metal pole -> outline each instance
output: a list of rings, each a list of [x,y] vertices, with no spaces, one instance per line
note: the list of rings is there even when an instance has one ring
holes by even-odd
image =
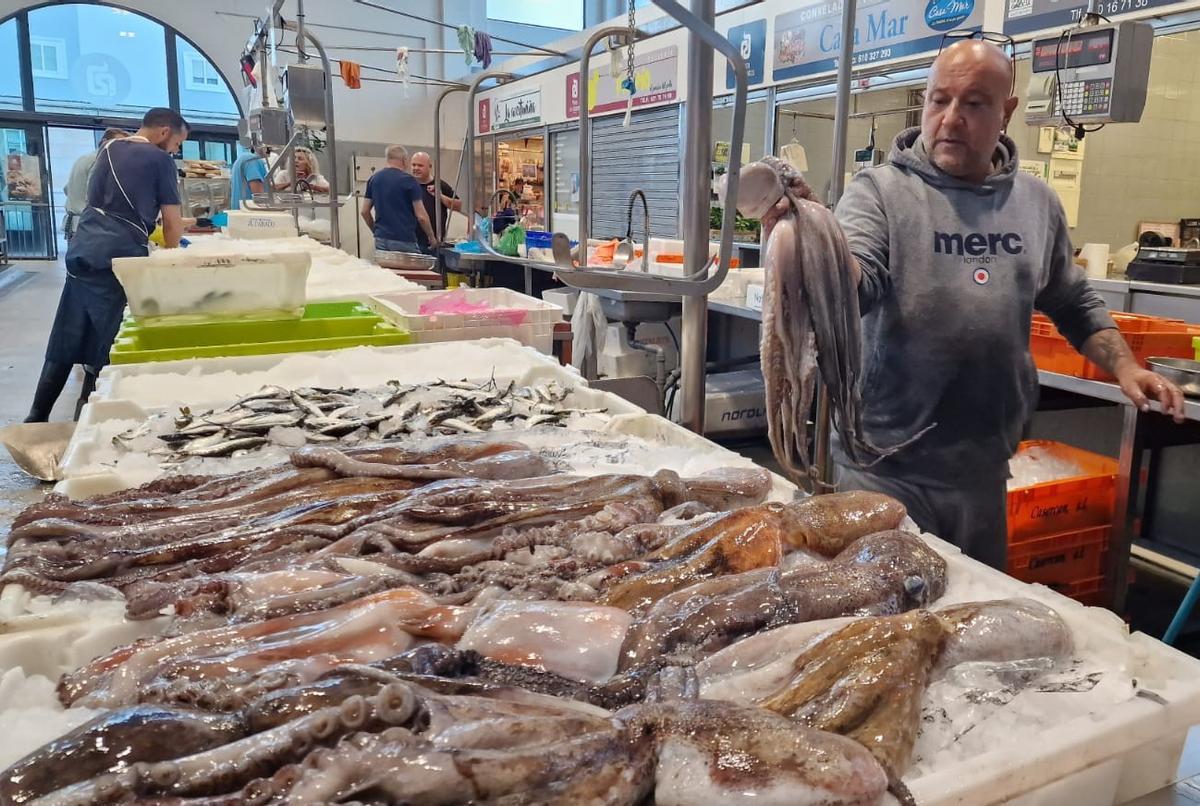
[[[604,38],[628,33],[628,28],[611,26],[596,31],[587,41],[581,51],[579,78],[579,189],[578,215],[579,221],[578,238],[580,246],[580,257],[579,264],[584,267],[587,263],[587,247],[590,231],[591,198],[590,175],[590,102],[589,87],[590,57],[595,46]]]
[[[338,194],[337,186],[338,178],[338,168],[334,116],[333,75],[330,62],[324,48],[320,42],[307,28],[303,35],[317,50],[326,77],[325,90],[327,147],[329,158],[329,170],[332,177],[328,203],[331,220],[331,242],[334,248],[340,248],[340,234]]]
[[[682,234],[684,242],[684,262],[689,274],[702,270],[709,262],[709,238],[711,207],[711,132],[712,126],[714,53],[697,31],[690,30],[688,40],[688,57],[682,169]],[[707,295],[685,296],[682,301],[681,336],[681,368],[682,424],[696,433],[703,434],[705,423],[707,324]],[[715,21],[715,0],[691,0],[691,12],[707,25],[712,26]]]
[[[480,87],[483,82],[490,79],[496,79],[501,83],[515,79],[514,75],[500,71],[488,71],[480,74],[474,78],[468,89],[467,113],[466,148],[466,175],[468,179],[464,196],[464,212],[467,216],[470,223],[469,232],[475,233],[474,153],[475,127],[476,114],[475,101]]]
[[[841,50],[838,62],[837,89],[834,118],[832,174],[828,202],[831,208],[836,205],[844,190],[849,111],[851,96],[850,86],[852,67],[856,11],[856,0],[844,0],[843,7]],[[815,427],[815,456],[818,479],[827,489],[833,482],[831,450],[832,421],[828,389],[819,382]],[[821,485],[816,486],[819,493],[822,489]]]
[[[452,93],[466,91],[466,87],[451,87],[441,92],[435,103],[435,113],[433,129],[435,202],[435,233],[440,244],[444,239],[444,235],[442,223],[442,214],[441,173],[440,169],[442,157],[441,150],[441,111],[444,100]],[[468,215],[469,220],[473,221],[469,213]]]

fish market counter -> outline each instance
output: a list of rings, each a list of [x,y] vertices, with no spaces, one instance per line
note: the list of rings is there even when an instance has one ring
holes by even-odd
[[[21,514],[12,529],[0,601],[0,798],[10,803],[218,797],[262,803],[402,799],[421,791],[439,802],[463,802],[483,785],[497,797],[578,802],[598,792],[613,804],[663,803],[884,804],[888,785],[925,806],[1003,802],[1120,803],[1172,783],[1188,729],[1200,722],[1200,662],[1126,628],[1119,618],[982,566],[931,535],[918,535],[898,503],[864,492],[802,500],[795,487],[728,450],[588,385],[574,372],[508,339],[106,367],[66,461],[76,474],[52,497]],[[755,775],[729,779],[728,757]]]
[[[1161,450],[1168,447],[1200,444],[1200,400],[1187,399],[1185,406],[1186,422],[1180,425],[1162,413],[1160,404],[1153,400],[1150,412],[1142,412],[1131,404],[1116,384],[1080,378],[1039,370],[1039,382],[1043,388],[1066,393],[1067,401],[1060,399],[1054,403],[1056,408],[1069,408],[1073,397],[1079,405],[1093,405],[1092,400],[1120,405],[1122,410],[1117,497],[1112,540],[1108,554],[1107,583],[1112,594],[1112,608],[1118,612],[1123,611],[1128,584],[1128,571],[1133,541],[1139,537],[1144,518],[1145,492],[1156,487]]]

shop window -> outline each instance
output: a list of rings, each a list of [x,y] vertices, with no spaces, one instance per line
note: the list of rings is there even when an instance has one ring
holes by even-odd
[[[0,109],[22,109],[22,97],[17,40],[17,25],[15,20],[10,20],[0,25]]]
[[[30,54],[32,74],[36,78],[66,79],[68,76],[66,66],[66,42],[61,39],[30,36]]]
[[[190,123],[235,124],[240,116],[236,101],[220,72],[212,62],[182,37],[176,36],[176,67],[179,78],[179,90],[180,112]]]
[[[185,83],[188,88],[203,91],[209,91],[222,92],[226,91],[222,81],[214,66],[199,54],[188,57],[185,61]]]

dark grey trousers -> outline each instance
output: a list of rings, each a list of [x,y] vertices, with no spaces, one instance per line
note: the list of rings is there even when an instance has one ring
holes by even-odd
[[[981,481],[967,478],[953,486],[909,479],[876,475],[870,471],[837,464],[836,469],[838,490],[866,490],[879,492],[892,496],[905,505],[909,515],[921,529],[957,546],[967,555],[1000,571],[1006,570],[1007,544],[1007,500],[1005,479]]]

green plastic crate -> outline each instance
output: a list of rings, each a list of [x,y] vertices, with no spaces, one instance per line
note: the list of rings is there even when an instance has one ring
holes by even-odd
[[[383,319],[357,302],[345,302],[308,304],[302,318],[244,319],[220,318],[198,323],[191,319],[173,325],[169,320],[159,320],[149,325],[126,317],[111,350],[110,359],[114,365],[202,358],[324,351],[362,346],[385,346],[411,344],[414,340],[410,333]]]

